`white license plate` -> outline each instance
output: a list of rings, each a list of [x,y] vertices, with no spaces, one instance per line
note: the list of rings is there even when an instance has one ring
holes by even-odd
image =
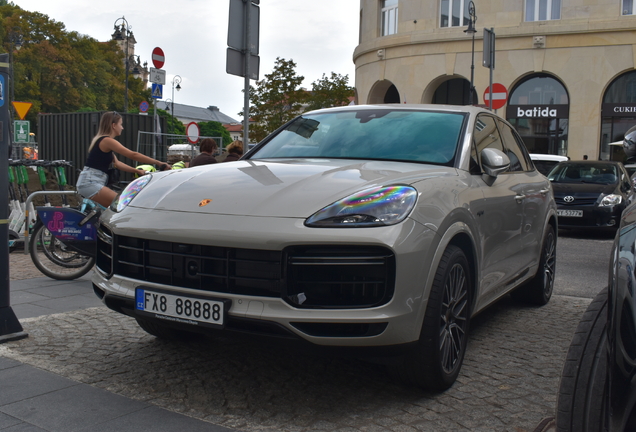
[[[581,210],[557,210],[557,214],[558,216],[569,217],[583,217],[583,211]]]
[[[157,318],[173,322],[197,325],[200,323],[224,326],[225,308],[225,303],[222,301],[212,300],[207,298],[170,294],[166,292],[157,291],[144,288],[136,288],[136,298],[135,307],[137,311],[146,313]]]

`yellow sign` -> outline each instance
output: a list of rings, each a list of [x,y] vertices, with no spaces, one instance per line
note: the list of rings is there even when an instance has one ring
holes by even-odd
[[[24,120],[25,117],[30,109],[32,105],[32,103],[24,102],[12,101],[13,105],[16,112],[20,119],[20,120]]]

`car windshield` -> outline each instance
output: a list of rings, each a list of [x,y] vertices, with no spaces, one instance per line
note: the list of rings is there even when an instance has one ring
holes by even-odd
[[[251,158],[327,158],[372,159],[448,164],[453,161],[460,139],[465,119],[467,114],[429,111],[378,109],[366,109],[304,115],[294,120],[256,152]]]
[[[548,179],[553,182],[562,183],[584,183],[611,184],[618,182],[618,174],[616,165],[604,163],[592,164],[560,163],[548,174]]]
[[[552,170],[555,165],[559,163],[558,161],[535,160],[534,160],[533,159],[533,163],[538,171],[543,174],[547,176],[550,171]]]

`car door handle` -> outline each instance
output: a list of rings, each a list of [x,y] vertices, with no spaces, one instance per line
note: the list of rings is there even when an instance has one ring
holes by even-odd
[[[520,202],[526,198],[526,195],[525,195],[520,194],[515,196],[515,201],[516,199],[519,203]]]
[[[544,195],[548,194],[550,191],[550,189],[544,189],[539,192],[543,195]]]

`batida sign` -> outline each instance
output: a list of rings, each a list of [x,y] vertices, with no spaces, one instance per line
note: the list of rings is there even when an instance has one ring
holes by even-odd
[[[508,105],[507,110],[507,118],[568,118],[568,105],[538,105],[534,106],[528,105]]]

